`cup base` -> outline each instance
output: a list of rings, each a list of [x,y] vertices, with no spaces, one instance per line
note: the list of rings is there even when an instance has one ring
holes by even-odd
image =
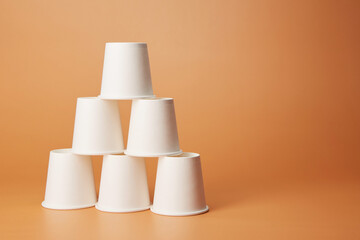
[[[82,205],[66,206],[62,205],[50,204],[43,201],[41,204],[44,208],[58,210],[71,210],[78,209],[89,208],[95,206],[95,203]]]
[[[73,155],[74,154],[81,155],[90,155],[94,156],[103,155],[115,154],[119,154],[124,153],[124,150],[112,151],[95,152],[77,152],[72,150]]]
[[[127,209],[123,209],[109,208],[101,206],[98,204],[96,204],[95,207],[98,210],[104,212],[120,213],[124,213],[135,212],[144,211],[150,209],[150,205],[146,207],[138,208]]]
[[[134,99],[149,98],[153,98],[157,96],[154,95],[150,95],[134,96],[124,96],[120,97],[114,96],[106,96],[98,95],[98,98],[105,100],[130,100]]]
[[[145,153],[136,153],[130,152],[125,150],[124,153],[129,156],[140,157],[154,157],[169,156],[173,156],[182,154],[183,152],[182,150],[174,152],[162,153],[149,153],[151,154]]]
[[[209,207],[207,205],[206,208],[198,211],[188,212],[177,212],[179,213],[173,212],[164,212],[155,210],[153,207],[150,208],[151,212],[152,212],[159,215],[170,216],[188,216],[197,215],[205,213],[209,211]]]

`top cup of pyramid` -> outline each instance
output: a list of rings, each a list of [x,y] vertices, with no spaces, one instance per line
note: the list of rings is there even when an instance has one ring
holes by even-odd
[[[139,98],[154,97],[153,93],[147,45],[146,43],[134,43],[112,42],[110,43],[106,43],[102,78],[101,93],[98,98],[105,99],[134,99]]]

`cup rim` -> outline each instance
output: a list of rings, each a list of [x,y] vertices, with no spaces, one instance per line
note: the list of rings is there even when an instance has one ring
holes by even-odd
[[[134,99],[134,101],[173,101],[174,99],[175,98],[167,97],[154,97],[150,98],[144,98]]]
[[[73,151],[72,149],[72,153],[77,155],[92,156],[106,155],[113,154],[119,154],[124,152],[123,148],[122,150],[113,150],[105,151],[91,152],[87,152],[75,151],[77,150]]]
[[[98,201],[95,205],[95,208],[100,211],[104,212],[113,213],[125,213],[136,212],[145,211],[150,209],[151,205],[145,206],[146,207],[130,208],[118,208],[108,207],[101,205]]]
[[[124,154],[126,153],[122,152],[120,153],[116,153],[104,154],[104,156],[128,156]]]
[[[172,159],[179,158],[177,159],[193,158],[200,157],[200,154],[199,153],[189,152],[182,152],[181,154],[177,155],[168,156],[164,156],[164,158],[174,158]]]
[[[176,217],[187,216],[199,215],[205,213],[209,211],[209,208],[207,204],[204,209],[188,212],[176,212],[156,210],[152,205],[150,209],[150,211],[156,214],[166,216],[172,216]]]
[[[142,153],[138,152],[138,153],[125,150],[125,152],[124,150],[125,155],[135,157],[165,157],[169,156],[178,155],[182,153],[183,152],[181,149],[178,151],[173,152],[159,153]]]
[[[103,160],[106,156],[107,157],[118,159],[120,159],[118,160],[126,158],[141,159],[145,157],[133,156],[127,155],[123,152],[121,153],[116,153],[104,154],[103,156]]]
[[[87,208],[94,207],[96,203],[79,204],[74,205],[70,204],[58,204],[50,203],[44,200],[41,204],[44,208],[55,210],[71,210]]]

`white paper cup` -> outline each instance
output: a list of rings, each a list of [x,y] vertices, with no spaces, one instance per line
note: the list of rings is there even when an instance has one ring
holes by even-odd
[[[84,208],[94,206],[97,200],[93,172],[91,157],[72,154],[70,149],[58,149],[50,152],[48,171],[45,195],[45,199],[42,203],[42,206],[46,208],[63,210]]]
[[[127,43],[115,42],[113,43],[106,43],[104,60],[102,82],[100,98],[105,99],[131,99],[147,97],[152,97],[153,93],[147,45],[146,43]]]
[[[132,157],[121,154],[122,155],[104,155],[103,162],[98,202],[95,207],[99,210],[107,212],[133,212],[145,210],[150,208],[150,204],[147,180],[145,160],[141,158]]]
[[[117,101],[107,100],[103,100],[96,97],[88,97],[84,98],[78,98],[77,101],[76,113],[74,129],[72,149],[73,153],[84,155],[98,155],[118,153],[122,153],[124,150],[124,145],[119,111]]]
[[[208,211],[208,206],[206,205],[203,182],[200,158],[200,155],[196,153],[184,153],[178,156],[159,157],[157,172],[153,205],[150,210],[156,214],[172,216],[184,216],[200,214]]]
[[[127,148],[125,153],[132,156],[151,157],[180,154],[182,152],[179,147],[178,135],[177,128],[174,105],[174,102],[172,98],[150,98],[148,99],[143,99],[133,100],[132,105],[130,122]]]

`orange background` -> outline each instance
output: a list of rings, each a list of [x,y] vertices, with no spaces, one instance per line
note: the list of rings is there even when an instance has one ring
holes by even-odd
[[[360,41],[360,1],[339,1],[231,0],[125,1],[121,0],[93,1],[22,1],[0,0],[0,127],[1,164],[0,175],[0,238],[70,239],[74,238],[177,239],[360,239],[360,234]],[[44,197],[49,151],[53,149],[71,147],[76,103],[76,97],[98,95],[100,91],[105,41],[143,41],[148,43],[154,91],[157,96],[175,98],[175,103],[181,148],[185,151],[197,152],[201,154],[206,195],[211,211],[200,216],[179,218],[158,216],[148,211],[130,214],[112,214],[99,212],[93,208],[71,211],[57,211],[44,209],[40,205]],[[120,102],[125,142],[128,129],[131,101]],[[153,158],[147,160],[149,187],[153,196],[157,160]],[[101,158],[95,157],[94,170],[98,188],[100,178]]]

